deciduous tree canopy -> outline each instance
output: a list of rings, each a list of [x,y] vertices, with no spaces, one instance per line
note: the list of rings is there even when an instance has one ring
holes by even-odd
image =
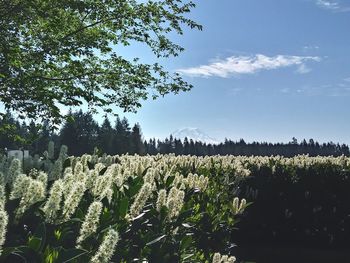
[[[6,109],[12,109],[29,118],[45,117],[59,123],[61,117],[60,106],[79,106],[86,102],[92,111],[101,108],[107,112],[112,112],[111,106],[115,105],[127,111],[133,111],[141,106],[141,101],[149,97],[156,98],[171,92],[177,93],[191,89],[191,85],[186,82],[176,73],[170,73],[157,63],[151,64],[141,63],[138,59],[128,60],[116,51],[117,46],[128,46],[140,41],[150,48],[156,57],[177,56],[184,48],[169,40],[169,33],[183,34],[183,26],[201,30],[201,26],[186,16],[195,6],[193,2],[185,0],[169,0],[149,1],[127,0],[1,0],[0,6],[0,99]]]

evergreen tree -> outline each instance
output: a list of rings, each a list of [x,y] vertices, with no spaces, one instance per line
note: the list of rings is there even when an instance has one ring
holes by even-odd
[[[15,137],[16,133],[16,127],[14,119],[10,111],[5,112],[7,113],[1,115],[0,124],[0,147],[3,149],[7,148],[8,149],[13,149],[15,145],[14,144]]]
[[[137,123],[133,126],[132,131],[130,137],[130,152],[131,154],[135,154],[144,155],[145,153],[145,148],[143,143],[142,142],[141,126]]]
[[[75,146],[75,145],[78,140],[78,130],[74,119],[74,115],[71,110],[70,110],[64,123],[60,131],[60,140],[61,144],[66,145],[68,148],[68,153],[72,155],[77,155],[78,151],[78,150]]]
[[[50,128],[49,121],[44,121],[44,122],[41,127],[39,132],[38,147],[38,152],[42,154],[43,152],[47,150],[48,145],[52,135],[52,131]]]
[[[150,139],[148,143],[146,141],[146,153],[150,154],[151,155],[156,155],[158,152],[156,142],[157,141],[153,138],[154,139]]]
[[[100,150],[104,153],[112,155],[116,153],[113,147],[113,145],[115,133],[108,118],[106,117],[103,122],[100,129],[99,128],[98,139],[98,146]]]
[[[89,112],[84,113],[80,110],[77,114],[77,117],[75,121],[77,125],[78,135],[77,147],[79,147],[79,155],[81,155],[85,153],[92,153],[97,144],[98,135],[99,127],[97,123],[93,118],[92,114]]]
[[[115,152],[118,154],[123,154],[129,152],[130,152],[130,129],[128,121],[125,117],[121,120],[120,121],[119,115],[116,120],[115,129],[115,138],[114,142]]]
[[[190,145],[187,137],[184,138],[183,149],[184,147],[183,154],[185,155],[189,155],[190,153]]]
[[[177,155],[182,155],[184,151],[182,141],[180,139],[176,139],[175,137],[174,144],[174,153]]]
[[[40,130],[40,126],[35,124],[33,120],[32,120],[29,125],[28,128],[28,139],[26,139],[30,142],[30,146],[29,149],[31,154],[39,154],[39,146]]]

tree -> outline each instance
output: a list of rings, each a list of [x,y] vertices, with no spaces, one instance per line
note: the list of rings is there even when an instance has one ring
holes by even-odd
[[[133,126],[130,137],[131,141],[131,152],[129,153],[133,154],[144,155],[145,153],[145,148],[144,144],[142,140],[142,136],[141,129],[140,125],[138,123]]]
[[[64,123],[60,131],[60,143],[67,146],[68,148],[68,152],[73,155],[77,153],[74,151],[78,149],[75,146],[76,141],[77,143],[78,137],[78,130],[76,124],[73,120],[73,114],[71,109],[67,115],[72,120],[67,119]]]
[[[189,155],[190,153],[190,145],[187,137],[184,138],[183,147],[183,154],[185,155]]]
[[[77,156],[86,153],[92,153],[95,146],[97,145],[98,139],[99,126],[94,120],[90,112],[83,113],[80,109],[80,111],[73,113],[68,113],[73,121],[66,121],[63,126],[60,132],[60,140],[62,144],[68,146],[68,150],[70,154]]]
[[[34,121],[31,121],[28,126],[28,142],[30,142],[30,146],[29,151],[30,149],[31,154],[35,154],[39,153],[38,150],[39,146],[38,141],[40,137],[40,133],[39,135],[40,130],[40,126],[35,124]]]
[[[118,106],[127,111],[134,111],[141,106],[141,100],[147,99],[151,95],[153,99],[171,92],[188,91],[192,86],[183,80],[178,73],[173,74],[168,72],[158,63],[151,64],[141,63],[138,58],[129,60],[120,55],[116,48],[120,46],[128,46],[136,42],[146,44],[157,58],[173,56],[177,56],[184,48],[169,39],[169,34],[183,34],[183,27],[188,27],[201,30],[201,26],[185,16],[196,6],[191,0],[169,0],[147,1],[125,0],[44,0],[24,1],[2,0],[0,6],[0,100],[6,108],[19,112],[21,117],[36,119],[40,117],[59,123],[62,117],[61,106],[80,106],[85,102],[93,112],[99,109],[112,113],[112,106]]]
[[[149,139],[149,143],[145,142],[146,148],[146,152],[147,154],[156,155],[158,152],[156,142],[157,141],[153,138],[154,139]]]
[[[115,133],[108,118],[106,117],[99,130],[98,137],[98,143],[103,153],[110,154],[110,155],[114,154],[113,144],[114,138]]]
[[[17,128],[15,124],[15,121],[11,113],[12,112],[7,111],[0,119],[0,148],[10,148],[14,147],[14,142],[16,139],[17,132]]]
[[[181,140],[180,139],[176,139],[175,137],[174,144],[174,151],[176,155],[180,155],[183,154],[183,145]]]
[[[39,131],[38,146],[38,152],[36,153],[42,153],[46,150],[47,150],[49,142],[52,140],[52,130],[50,129],[48,120],[45,120],[42,125]]]
[[[121,154],[125,153],[130,152],[130,127],[128,121],[125,117],[121,120],[118,116],[116,119],[115,130],[115,132],[114,149],[117,154]]]
[[[76,123],[78,130],[78,140],[76,143],[76,147],[81,151],[77,154],[80,155],[86,153],[92,153],[94,149],[94,148],[97,144],[98,134],[99,128],[98,124],[93,118],[92,114],[89,112],[84,113],[80,110],[77,114],[77,116],[74,120]]]

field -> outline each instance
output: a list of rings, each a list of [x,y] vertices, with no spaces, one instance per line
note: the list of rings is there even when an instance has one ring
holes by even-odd
[[[350,159],[345,157],[319,157],[297,156],[293,158],[271,157],[241,157],[225,156],[203,157],[166,155],[145,156],[131,155],[113,156],[84,155],[80,157],[66,156],[67,148],[63,146],[56,159],[51,148],[41,158],[37,156],[24,160],[1,158],[0,215],[0,262],[7,262],[229,262],[241,262],[236,253],[238,247],[259,241],[270,243],[319,241],[319,246],[340,246],[348,241],[349,221],[347,217],[349,210],[344,200],[348,200],[349,191]]]

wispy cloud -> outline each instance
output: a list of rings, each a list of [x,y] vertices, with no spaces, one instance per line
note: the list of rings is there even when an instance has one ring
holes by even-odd
[[[293,66],[298,66],[297,73],[306,73],[311,70],[304,64],[311,61],[317,62],[321,61],[321,57],[303,56],[294,56],[286,55],[268,56],[260,54],[249,56],[232,56],[222,60],[218,60],[207,65],[201,65],[196,67],[184,68],[176,71],[184,75],[200,77],[213,77],[213,76],[225,78],[236,75],[249,74],[253,74],[265,70],[270,70],[288,67]]]
[[[320,47],[317,45],[307,45],[303,47],[303,51],[307,52],[310,51],[319,50]]]
[[[318,6],[326,9],[334,10],[338,10],[340,8],[340,4],[337,1],[317,0],[316,3]]]
[[[297,73],[302,74],[306,74],[310,72],[311,70],[312,69],[308,67],[304,64],[301,64],[296,71]]]
[[[320,7],[326,9],[337,12],[349,12],[350,10],[350,6],[346,6],[342,5],[342,3],[338,0],[316,0],[316,4]]]
[[[306,84],[298,88],[299,89],[283,88],[279,89],[279,92],[291,95],[293,94],[296,95],[318,96],[337,97],[346,97],[350,96],[350,83],[345,80],[347,79],[344,79],[338,82],[319,85],[312,85]]]
[[[281,91],[279,92],[284,93],[289,93],[290,92],[290,88],[283,88],[279,90]]]
[[[240,87],[235,87],[230,89],[229,89],[227,93],[229,96],[234,96],[241,92],[242,91],[244,90]]]

